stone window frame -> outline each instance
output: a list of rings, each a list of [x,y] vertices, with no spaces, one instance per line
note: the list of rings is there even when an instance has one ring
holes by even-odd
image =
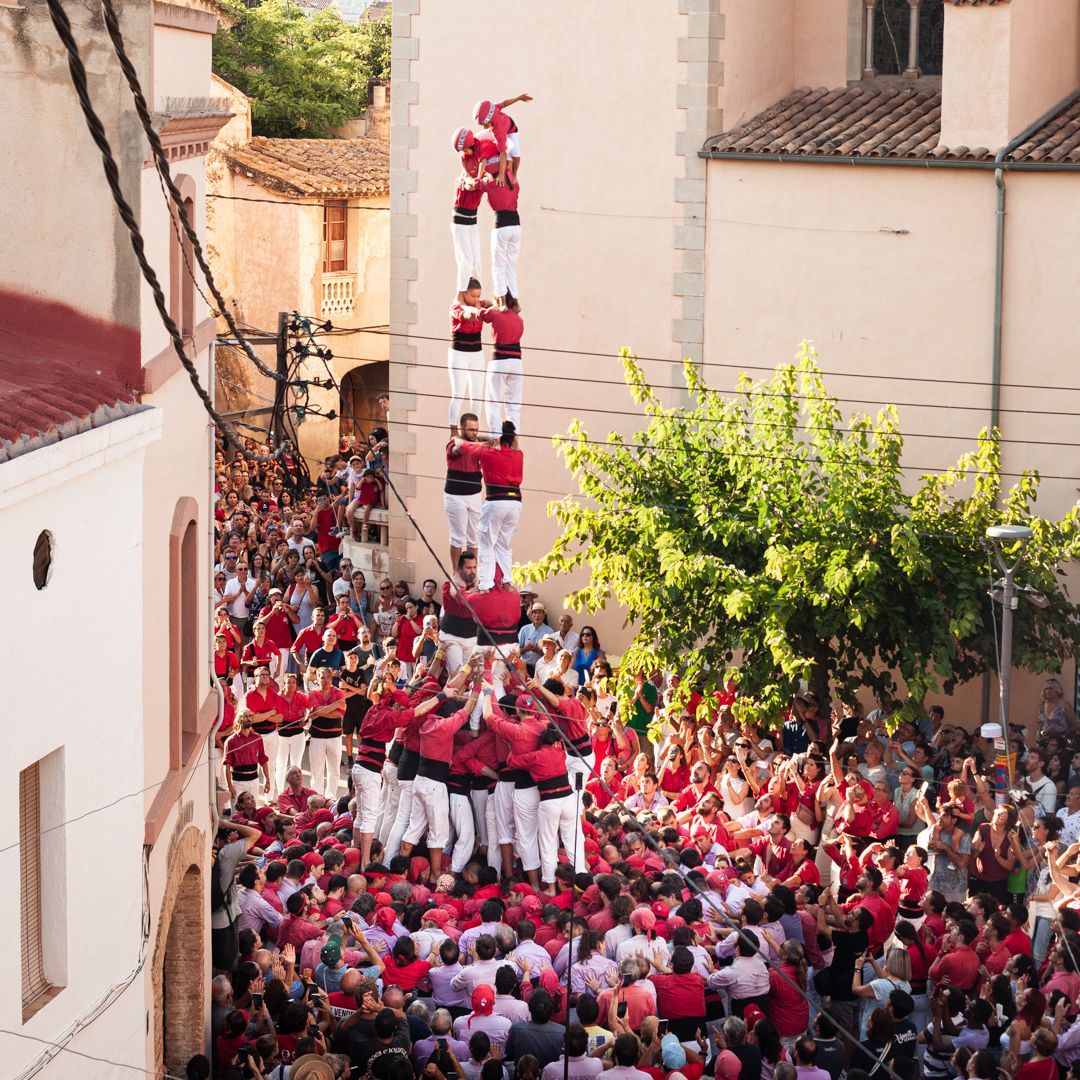
[[[873,69],[870,53],[872,46],[872,27],[869,13],[876,12],[882,0],[848,0],[847,43],[847,78],[849,85],[858,83],[885,84],[900,82],[909,83],[916,82],[920,85],[940,87],[941,75],[922,75],[916,67],[910,66],[902,75],[881,75]],[[945,0],[908,0],[912,13],[912,24],[917,33],[909,42],[909,66],[912,59],[917,56],[918,42],[918,24],[920,7],[927,3],[940,3],[944,6]]]

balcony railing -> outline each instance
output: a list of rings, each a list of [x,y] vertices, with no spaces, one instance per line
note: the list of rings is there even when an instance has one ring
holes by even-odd
[[[322,276],[322,289],[321,316],[329,319],[334,316],[349,315],[353,314],[356,276],[355,272],[324,272]]]
[[[928,75],[937,77],[941,74],[944,14],[942,0],[862,0],[865,11],[862,78],[873,79],[880,75],[900,76],[906,79],[918,79]]]

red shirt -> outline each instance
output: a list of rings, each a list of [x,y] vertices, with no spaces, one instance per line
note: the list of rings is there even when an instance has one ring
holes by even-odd
[[[507,146],[507,136],[518,130],[517,125],[509,115],[505,113],[502,106],[498,104],[493,104],[494,113],[490,121],[490,126],[489,130],[499,153],[505,153]]]
[[[820,884],[820,872],[814,860],[807,858],[792,868],[788,877],[797,876],[803,884],[812,884],[816,885]]]
[[[852,896],[843,906],[844,910],[850,911],[860,907],[866,908],[870,913],[873,919],[868,935],[870,946],[883,945],[892,933],[895,923],[895,916],[891,908],[885,899],[876,893]]]
[[[458,441],[451,439],[446,446],[446,458],[447,468],[461,472],[476,473],[479,479],[480,470],[479,453],[482,448],[478,442]],[[449,582],[443,582],[443,606],[446,607],[446,595],[448,590],[453,590]]]
[[[510,447],[496,446],[498,447],[481,447],[479,457],[484,480],[489,488],[493,485],[511,487],[520,487],[523,479],[523,451]]]
[[[566,776],[567,771],[566,754],[561,745],[554,744],[540,746],[534,750],[510,754],[506,762],[510,768],[528,770],[533,779],[537,781],[549,780]]]
[[[928,872],[923,868],[917,867],[915,868],[905,868],[900,887],[900,901],[906,908],[914,908],[918,906],[928,889],[929,881]]]
[[[214,666],[215,674],[219,680],[228,681],[239,671],[240,663],[235,653],[228,649],[224,654],[214,653]]]
[[[489,205],[493,211],[516,211],[518,207],[518,201],[520,186],[514,174],[514,170],[508,163],[505,173],[505,187],[493,182],[484,186]]]
[[[694,808],[706,796],[711,794],[718,795],[716,789],[711,782],[707,782],[700,795],[694,785],[687,785],[674,803],[674,809],[679,812]]]
[[[684,764],[678,768],[673,770],[668,766],[662,771],[659,777],[659,788],[665,792],[682,792],[690,782],[690,768]]]
[[[313,625],[309,625],[297,635],[292,647],[295,653],[307,659],[317,650],[323,646],[322,638],[326,626],[322,630],[316,629]]]
[[[493,307],[485,310],[482,314],[482,321],[491,326],[496,350],[501,346],[516,345],[520,343],[524,330],[523,318],[517,312],[506,309],[498,309]]]
[[[482,313],[480,309],[464,305],[459,302],[455,302],[450,309],[451,332],[455,334],[460,333],[479,335],[482,331]]]
[[[427,960],[415,960],[404,966],[397,965],[391,953],[384,957],[385,970],[382,977],[385,986],[396,985],[406,992],[415,989],[418,983],[426,977],[432,966]]]
[[[280,711],[278,704],[278,693],[268,685],[267,690],[263,693],[254,688],[248,691],[245,697],[245,708],[256,714],[272,711]],[[254,723],[253,729],[261,735],[274,732],[277,728],[277,724],[272,718]]]
[[[875,808],[873,824],[870,833],[873,838],[883,840],[893,837],[897,831],[899,823],[899,808],[895,803],[889,802]]]
[[[305,788],[301,785],[299,792],[293,792],[291,788],[286,788],[279,796],[277,802],[278,811],[284,814],[294,815],[306,811],[310,795],[318,794],[312,789]]]
[[[485,729],[477,737],[465,740],[455,753],[452,771],[472,776],[480,776],[485,766],[493,770],[498,768],[498,752],[493,731]]]
[[[1030,939],[1026,932],[1021,928],[1015,929],[1006,936],[1003,943],[1008,949],[1011,954],[1018,954],[1028,956],[1032,955],[1032,944]]]
[[[965,991],[971,991],[978,981],[979,957],[969,946],[960,946],[947,953],[942,955],[931,965],[929,975],[936,981],[940,982],[947,978],[953,986]]]
[[[308,695],[308,703],[310,712],[333,703],[341,703],[340,711],[311,718],[309,729],[313,737],[331,738],[341,734],[342,730],[342,719],[344,715],[344,692],[338,688],[332,686],[325,694],[319,690],[311,691]]]
[[[279,735],[286,738],[301,734],[303,730],[303,722],[309,706],[308,695],[297,690],[290,698],[283,694],[278,694],[276,698],[276,706],[283,718],[278,729]]]
[[[704,977],[692,972],[687,974],[654,974],[649,978],[656,988],[657,996],[656,1015],[670,1019],[699,1018],[705,1016]]]
[[[420,744],[419,749],[421,758],[449,764],[453,757],[453,743],[455,733],[469,720],[469,710],[460,709],[448,717],[441,717],[435,711],[423,717],[420,729]]]
[[[565,735],[584,753],[589,753],[591,749],[587,724],[587,712],[584,706],[575,698],[563,697],[552,712],[552,717]]]
[[[293,640],[291,630],[291,623],[286,612],[282,610],[274,612],[272,605],[268,604],[259,611],[259,619],[266,619],[266,641],[273,644],[280,649],[287,649],[291,647]]]
[[[516,721],[509,718],[494,700],[492,706],[492,715],[484,721],[491,730],[508,744],[512,753],[524,753],[534,750],[538,745],[540,735],[543,731],[546,723],[529,716]],[[565,761],[563,771],[565,773]]]
[[[268,761],[263,742],[262,736],[252,731],[246,734],[241,731],[231,736],[225,743],[225,763],[232,768],[264,764]]]
[[[784,964],[779,971],[769,970],[770,987],[768,1013],[770,1018],[776,1026],[781,1037],[793,1037],[805,1033],[809,1025],[809,1005],[793,983],[797,983],[797,973],[794,967]]]
[[[262,666],[270,667],[270,660],[279,653],[279,649],[268,638],[264,638],[264,642],[261,646],[253,640],[245,647],[242,653],[242,660],[249,670]]]
[[[792,869],[791,842],[783,837],[778,844],[772,844],[768,836],[753,838],[746,845],[752,853],[762,859],[765,871],[768,876],[782,880],[786,879],[790,874]]]
[[[320,554],[330,551],[336,551],[340,545],[340,539],[332,535],[331,530],[335,527],[336,517],[332,508],[316,511],[317,537],[317,546]]]
[[[625,800],[625,791],[624,786],[620,778],[616,776],[609,785],[613,794],[609,796],[608,792],[597,778],[590,779],[585,785],[586,791],[592,794],[597,810],[603,810],[613,801],[613,797],[621,801]]]

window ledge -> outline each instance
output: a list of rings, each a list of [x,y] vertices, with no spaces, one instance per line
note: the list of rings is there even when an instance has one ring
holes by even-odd
[[[24,1006],[22,1012],[22,1023],[25,1024],[60,994],[66,988],[62,986],[49,986],[42,990],[29,1004]],[[0,6],[15,6],[6,4],[0,2]]]

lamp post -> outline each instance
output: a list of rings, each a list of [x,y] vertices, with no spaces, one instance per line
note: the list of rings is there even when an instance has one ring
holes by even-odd
[[[1002,602],[1002,630],[1001,653],[999,661],[999,679],[1002,734],[1007,740],[1011,689],[1013,615],[1018,603],[1015,575],[1022,559],[1026,545],[1033,534],[1030,527],[1019,525],[990,526],[986,531],[986,537],[993,546],[995,559],[1004,576]],[[1004,548],[1019,545],[1019,550],[1010,565],[1004,556]]]

